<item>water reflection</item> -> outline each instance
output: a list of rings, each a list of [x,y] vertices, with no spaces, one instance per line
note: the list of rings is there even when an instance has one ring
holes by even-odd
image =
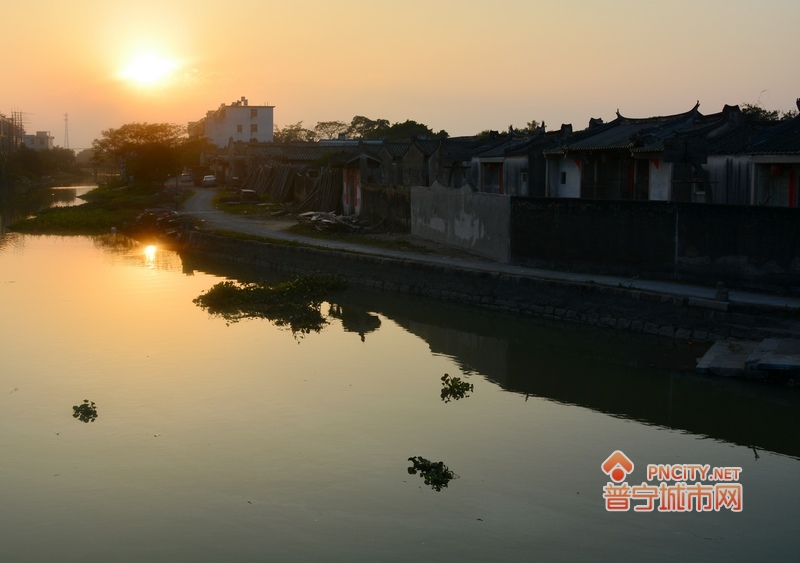
[[[156,255],[157,247],[154,245],[149,245],[144,248],[145,264],[148,269],[154,269],[156,262]]]
[[[605,558],[622,553],[623,559],[667,558],[674,554],[675,537],[692,560],[737,555],[756,560],[756,546],[777,546],[776,560],[790,556],[798,494],[785,486],[797,472],[797,461],[762,451],[772,434],[791,434],[798,410],[778,406],[759,386],[744,401],[774,411],[766,424],[743,409],[723,410],[745,387],[722,386],[715,400],[680,367],[693,351],[660,339],[628,339],[617,333],[550,324],[356,287],[329,296],[334,308],[380,319],[365,345],[338,328],[339,320],[330,315],[330,329],[306,339],[301,348],[269,322],[258,321],[227,328],[190,301],[221,279],[257,280],[272,273],[218,268],[212,275],[183,275],[185,264],[169,272],[148,270],[141,245],[121,253],[112,245],[101,252],[84,238],[26,237],[25,253],[0,253],[0,282],[5,369],[0,371],[0,442],[9,453],[1,465],[6,560],[58,560],[65,553],[79,553],[88,536],[98,559],[115,560],[122,549],[130,559],[204,559],[224,552],[231,560],[256,560],[268,551],[277,560],[524,560],[534,552],[549,560],[563,555],[564,545]],[[602,459],[623,446],[641,469],[645,464],[676,460],[744,467],[750,505],[741,515],[686,514],[673,518],[609,518],[602,506]],[[92,396],[115,411],[102,425],[74,425],[62,409],[79,396]],[[475,385],[470,399],[443,406],[439,398],[440,376],[447,371]],[[753,450],[695,439],[698,433],[737,442],[749,437],[728,422],[737,416],[754,429]],[[688,429],[691,436],[629,422],[636,415],[648,423]],[[696,425],[677,414],[688,398],[695,401]],[[92,498],[92,510],[74,518],[75,499]],[[48,542],[37,541],[43,530],[53,531]],[[673,404],[668,419],[660,410],[665,402]],[[175,254],[158,248],[156,261]]]
[[[518,394],[521,400],[534,396],[565,404],[577,405],[618,417],[691,433],[741,445],[800,457],[800,434],[778,430],[794,427],[800,407],[800,394],[795,390],[765,386],[750,382],[695,375],[696,359],[704,354],[709,345],[565,323],[551,322],[448,304],[418,297],[358,288],[332,297],[332,309],[388,318],[427,343],[433,353],[452,358],[464,374],[481,374],[507,391]],[[243,279],[264,273],[190,256],[191,267],[209,273]]]
[[[101,235],[93,235],[89,237],[95,247],[122,256],[125,261],[135,265],[142,265],[149,270],[170,271],[182,271],[184,266],[178,254],[160,245],[146,244],[119,233],[109,233]]]
[[[9,224],[27,217],[39,210],[54,207],[61,207],[77,205],[85,202],[79,197],[95,188],[94,184],[89,186],[61,187],[42,189],[24,189],[11,186],[0,186],[0,235],[5,233]],[[0,238],[0,245],[2,245],[2,238]]]
[[[340,303],[332,303],[329,309],[329,315],[340,320],[345,331],[358,333],[364,343],[366,334],[378,330],[381,325],[380,317],[370,312],[366,309],[351,305],[343,305]]]

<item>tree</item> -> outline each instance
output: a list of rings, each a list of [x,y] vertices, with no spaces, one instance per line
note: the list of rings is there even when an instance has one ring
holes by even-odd
[[[300,121],[295,124],[286,126],[282,129],[275,125],[273,140],[275,142],[310,141],[313,141],[315,137],[315,132],[311,130],[302,127],[302,121]]]
[[[750,116],[757,120],[784,121],[789,120],[797,116],[797,110],[791,110],[783,112],[777,110],[767,110],[761,106],[759,102],[754,103],[756,104],[748,103],[741,104],[741,110],[742,114]]]
[[[353,117],[349,126],[346,131],[346,135],[351,138],[360,139],[378,139],[384,136],[389,127],[389,121],[384,119],[373,120],[364,116],[357,115]]]
[[[533,135],[541,128],[543,124],[536,120],[530,120],[524,128],[515,128],[513,132],[523,135]]]
[[[323,122],[318,122],[314,129],[315,135],[318,140],[323,139],[333,139],[344,133],[348,130],[348,125],[341,121],[325,121]]]
[[[398,122],[391,125],[386,131],[385,138],[389,140],[407,140],[415,137],[428,138],[445,138],[449,135],[445,131],[441,131],[437,134],[427,126],[412,120],[407,120],[403,123]]]
[[[359,139],[407,140],[414,137],[431,138],[446,138],[450,136],[445,130],[441,130],[437,133],[424,124],[411,120],[392,124],[386,119],[373,120],[364,116],[356,115],[351,121],[346,133],[348,137]]]
[[[145,123],[128,123],[117,129],[102,130],[101,138],[93,140],[94,161],[100,163],[111,161],[117,164],[122,180],[132,175],[138,180],[146,181],[163,179],[175,172],[179,161],[179,149],[185,141],[185,127],[174,124],[164,123],[149,124]]]

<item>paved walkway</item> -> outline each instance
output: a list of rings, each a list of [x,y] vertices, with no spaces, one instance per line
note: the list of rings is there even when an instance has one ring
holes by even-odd
[[[593,274],[566,272],[524,267],[496,262],[442,246],[437,251],[429,253],[394,250],[365,244],[314,238],[286,232],[286,228],[297,223],[295,221],[258,219],[221,212],[213,208],[212,201],[216,189],[198,188],[193,196],[183,204],[182,210],[200,219],[205,230],[217,230],[237,232],[265,238],[296,241],[316,247],[354,252],[428,263],[447,264],[455,267],[525,276],[541,279],[600,284],[615,287],[623,287],[674,296],[711,300],[715,298],[716,289],[703,286],[665,281],[648,280]],[[748,291],[730,290],[729,295],[730,303],[800,309],[800,298],[796,298]]]

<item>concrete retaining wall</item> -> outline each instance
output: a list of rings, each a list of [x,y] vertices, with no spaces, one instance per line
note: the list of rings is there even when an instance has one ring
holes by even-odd
[[[436,185],[432,187],[411,187],[411,233],[422,238],[464,249],[479,255],[503,262],[507,262],[510,255],[509,220],[511,199],[506,196],[473,192],[467,186],[457,189]]]
[[[184,252],[296,274],[323,272],[343,276],[352,284],[425,296],[441,300],[551,319],[596,325],[629,331],[655,334],[672,338],[712,341],[724,338],[760,339],[772,336],[800,337],[793,328],[794,316],[792,312],[768,308],[746,309],[722,302],[672,297],[619,287],[602,286],[591,283],[569,283],[473,270],[448,266],[334,251],[237,239],[193,231],[186,234]]]

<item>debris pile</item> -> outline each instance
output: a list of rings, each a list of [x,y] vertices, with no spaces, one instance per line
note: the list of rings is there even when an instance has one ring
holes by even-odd
[[[361,232],[370,229],[370,224],[366,221],[355,216],[350,216],[338,215],[332,212],[310,211],[297,215],[297,219],[300,224],[309,225],[319,231],[342,232]]]

